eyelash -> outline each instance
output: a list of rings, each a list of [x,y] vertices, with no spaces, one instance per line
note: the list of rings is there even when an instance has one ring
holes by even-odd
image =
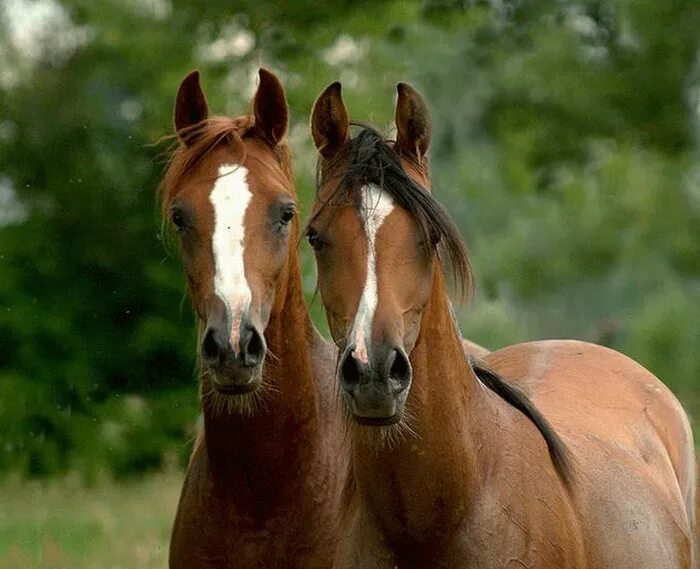
[[[294,206],[288,206],[282,213],[280,220],[282,225],[285,226],[289,224],[294,217],[295,213],[295,209]]]
[[[171,219],[173,224],[176,228],[178,232],[184,231],[185,226],[185,220],[184,216],[181,211],[177,209],[173,209],[171,212]]]
[[[307,240],[314,251],[318,252],[323,249],[324,244],[319,235],[318,232],[311,228],[309,228],[306,233]]]

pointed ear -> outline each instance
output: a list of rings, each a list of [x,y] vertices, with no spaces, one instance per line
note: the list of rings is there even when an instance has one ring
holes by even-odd
[[[263,68],[259,68],[259,84],[254,99],[254,111],[256,128],[262,137],[273,146],[277,145],[287,132],[289,116],[288,106],[282,84],[274,74]]]
[[[186,143],[192,143],[191,139],[187,140],[181,131],[200,122],[208,117],[208,104],[200,83],[199,71],[196,70],[189,73],[182,82],[178,90],[175,103],[174,116],[174,127],[181,140]]]
[[[397,147],[403,153],[420,161],[426,154],[429,146],[431,133],[431,122],[428,108],[420,94],[408,84],[399,82],[397,86],[398,96],[395,117],[397,132]]]
[[[313,139],[318,150],[324,158],[329,158],[336,154],[348,139],[349,123],[348,113],[341,96],[341,86],[340,82],[334,82],[321,93],[314,104],[311,117],[311,127]]]

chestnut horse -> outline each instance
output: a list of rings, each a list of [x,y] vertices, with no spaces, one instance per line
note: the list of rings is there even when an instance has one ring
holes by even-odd
[[[175,104],[174,121],[179,140],[162,183],[163,212],[176,227],[190,295],[200,326],[201,389],[204,424],[195,445],[182,491],[171,540],[170,565],[172,569],[285,567],[330,568],[334,539],[332,520],[338,507],[343,481],[338,473],[344,472],[340,415],[333,392],[335,349],[321,338],[310,321],[302,294],[297,248],[299,231],[290,156],[284,137],[288,127],[288,109],[282,85],[272,73],[261,68],[253,104],[254,116],[208,118],[208,105],[196,71],[188,75],[180,85]]]
[[[317,258],[319,287],[333,338],[339,347],[337,379],[349,424],[352,483],[347,485],[341,513],[341,538],[334,562],[337,569],[486,568],[686,569],[694,565],[695,465],[692,436],[686,415],[671,392],[652,374],[627,357],[606,348],[577,341],[545,341],[515,345],[486,355],[482,363],[464,358],[448,298],[444,267],[450,265],[459,290],[469,289],[471,276],[466,249],[447,213],[426,189],[425,159],[430,129],[424,101],[409,85],[399,84],[396,114],[397,137],[393,145],[368,126],[352,137],[339,83],[332,84],[319,96],[312,113],[312,134],[320,155],[318,195],[306,233]],[[505,376],[520,384],[518,388],[504,380]]]

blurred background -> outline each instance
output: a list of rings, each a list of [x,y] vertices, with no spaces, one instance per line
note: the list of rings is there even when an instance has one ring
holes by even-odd
[[[307,212],[314,192],[315,151],[307,128],[310,106],[323,87],[339,78],[352,119],[369,120],[391,136],[396,81],[410,81],[429,101],[435,127],[431,153],[434,191],[453,214],[470,247],[479,287],[473,303],[459,309],[464,335],[492,349],[525,340],[559,337],[586,339],[620,350],[648,367],[677,393],[692,416],[700,409],[700,7],[696,0],[425,0],[421,1],[53,0],[0,0],[0,567],[136,568],[165,566],[169,532],[198,413],[197,385],[194,375],[195,330],[175,242],[162,237],[155,190],[164,168],[159,138],[171,133],[172,102],[180,81],[190,69],[200,68],[212,111],[236,115],[248,110],[259,64],[282,76],[293,115],[290,135],[302,211]],[[308,246],[303,242],[306,293],[313,297],[315,274]],[[326,330],[319,299],[311,308],[319,328]]]

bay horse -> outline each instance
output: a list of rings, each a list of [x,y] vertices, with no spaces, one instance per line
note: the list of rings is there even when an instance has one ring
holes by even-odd
[[[170,565],[172,569],[284,567],[288,568],[330,568],[334,537],[332,522],[341,496],[343,464],[341,425],[333,390],[335,347],[321,338],[310,321],[302,294],[298,252],[299,225],[290,154],[284,138],[288,127],[288,108],[282,84],[273,73],[260,68],[259,84],[252,103],[253,116],[209,117],[208,103],[195,70],[181,82],[175,101],[174,124],[179,141],[161,184],[163,214],[176,228],[190,296],[200,327],[201,391],[203,424],[190,459],[171,536]]]
[[[317,259],[319,289],[334,341],[338,346],[337,383],[348,423],[352,475],[342,501],[340,539],[334,562],[335,569],[491,568],[684,569],[694,566],[696,464],[688,419],[676,398],[656,377],[626,356],[600,346],[577,341],[552,340],[517,344],[488,354],[480,361],[465,358],[448,297],[448,277],[453,276],[458,293],[470,288],[472,277],[466,248],[447,212],[427,189],[425,161],[431,131],[424,101],[412,87],[399,83],[396,113],[397,138],[392,144],[367,125],[352,137],[339,83],[332,84],[318,97],[312,112],[311,131],[320,156],[317,197],[306,232]]]

